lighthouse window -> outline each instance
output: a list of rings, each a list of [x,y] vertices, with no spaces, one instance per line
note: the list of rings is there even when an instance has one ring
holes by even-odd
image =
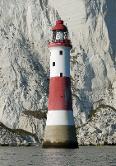
[[[63,55],[63,51],[61,49],[60,51],[60,55]]]
[[[60,73],[60,77],[64,76],[63,75],[63,73]]]
[[[53,62],[53,66],[55,66],[55,62]]]

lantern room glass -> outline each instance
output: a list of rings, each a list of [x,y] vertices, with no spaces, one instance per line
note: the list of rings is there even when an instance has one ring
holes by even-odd
[[[68,32],[66,31],[53,31],[52,38],[52,42],[59,42],[62,41],[60,42],[67,40],[68,38]]]

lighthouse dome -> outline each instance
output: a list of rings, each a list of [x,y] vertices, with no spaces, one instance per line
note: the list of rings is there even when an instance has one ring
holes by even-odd
[[[64,21],[62,20],[58,20],[57,19],[56,24],[52,29],[52,31],[60,30],[63,31],[67,31],[67,27],[64,25]]]

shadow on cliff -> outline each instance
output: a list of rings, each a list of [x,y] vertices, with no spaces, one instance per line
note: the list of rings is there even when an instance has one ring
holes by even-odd
[[[22,49],[26,49],[24,50],[26,51],[28,56],[27,60],[30,65],[30,66],[32,69],[33,70],[37,73],[38,77],[38,79],[39,79],[43,80],[43,84],[41,90],[43,93],[48,93],[48,76],[42,65],[39,61],[38,54],[37,52],[31,50],[31,46],[29,42],[27,41],[23,35],[21,35],[22,39],[19,41],[20,45],[21,50]],[[25,81],[24,84],[25,86]]]
[[[111,57],[114,63],[116,69],[116,64],[115,60],[116,54],[116,0],[106,0],[106,2],[104,6],[103,7],[103,13],[106,13],[105,18],[105,22],[107,26],[109,38],[111,46],[111,50],[109,50],[111,55]]]
[[[84,88],[79,90],[79,98],[77,100],[78,104],[79,103],[81,111],[84,112],[82,111],[86,112],[86,115],[88,115],[90,111],[90,109],[91,111],[93,107],[93,103],[92,103],[89,95],[88,95],[91,91],[92,93],[92,80],[94,79],[95,75],[94,71],[91,64],[90,60],[87,54],[83,48],[81,48],[82,50],[82,55],[81,55],[83,59],[84,65],[85,63],[85,67],[84,82]]]

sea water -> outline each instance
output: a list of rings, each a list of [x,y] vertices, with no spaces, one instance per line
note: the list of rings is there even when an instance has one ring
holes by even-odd
[[[82,146],[78,148],[80,149],[42,149],[42,148],[38,146],[22,147],[2,147],[1,145],[0,150],[0,166],[116,166],[116,146]]]

